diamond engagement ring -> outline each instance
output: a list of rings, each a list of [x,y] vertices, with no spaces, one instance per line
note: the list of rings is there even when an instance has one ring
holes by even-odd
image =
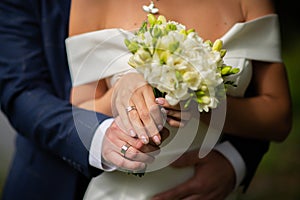
[[[121,147],[121,151],[120,151],[124,158],[125,156],[125,154],[131,145],[127,143],[125,144]]]
[[[136,106],[129,106],[127,107],[126,108],[126,112],[128,113],[133,110],[136,110]]]

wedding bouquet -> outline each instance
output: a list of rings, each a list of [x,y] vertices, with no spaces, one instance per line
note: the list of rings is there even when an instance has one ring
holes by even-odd
[[[213,44],[210,40],[205,41],[192,29],[187,30],[185,26],[174,21],[167,21],[163,15],[157,18],[150,13],[147,20],[142,25],[132,38],[125,39],[125,44],[129,50],[133,54],[129,60],[129,64],[139,72],[143,74],[147,82],[157,91],[165,97],[169,104],[175,105],[181,101],[185,101],[185,107],[188,107],[191,101],[196,101],[200,112],[204,111],[208,112],[211,109],[216,108],[221,96],[225,94],[224,89],[228,84],[235,85],[233,81],[226,81],[225,77],[239,72],[239,69],[228,66],[224,63],[223,58],[226,54],[226,50],[222,48],[223,44],[221,40],[216,40]]]

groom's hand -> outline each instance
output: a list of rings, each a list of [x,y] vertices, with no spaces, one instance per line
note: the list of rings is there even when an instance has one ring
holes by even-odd
[[[102,149],[102,158],[104,159],[104,163],[115,166],[121,169],[133,171],[139,171],[145,169],[146,164],[150,163],[154,161],[154,156],[159,153],[159,148],[157,145],[153,145],[149,144],[145,145],[139,138],[134,138],[129,135],[120,129],[116,123],[117,122],[113,122],[111,126],[107,130],[103,140]],[[167,129],[163,129],[163,134],[164,136],[169,134]]]
[[[160,147],[157,145],[152,141],[149,142],[149,143],[145,145],[144,143],[139,150],[140,150],[145,153],[149,153],[154,156],[157,155],[160,151]],[[170,133],[170,132],[167,128],[163,127],[163,128],[160,132],[161,138],[161,142],[162,142],[167,138],[169,137]]]
[[[235,181],[235,174],[233,169],[231,165],[228,160],[216,151],[211,151],[205,158],[201,159],[198,158],[198,151],[192,151],[185,154],[172,164],[175,167],[183,167],[193,165],[195,166],[195,175],[185,182],[177,186],[166,191],[156,195],[152,200],[186,199],[199,199],[204,200],[208,199],[219,200],[223,200],[230,194],[234,187]]]
[[[102,156],[105,161],[119,168],[133,171],[140,170],[144,169],[146,167],[146,163],[152,162],[154,158],[150,155],[144,153],[139,150],[144,144],[138,139],[131,137],[120,129],[114,121],[111,126],[107,130],[103,141],[102,150]]]

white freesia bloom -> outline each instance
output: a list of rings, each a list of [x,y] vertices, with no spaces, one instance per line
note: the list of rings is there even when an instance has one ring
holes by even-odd
[[[124,42],[133,54],[128,63],[136,68],[154,88],[165,94],[165,98],[171,105],[175,105],[182,101],[195,100],[198,104],[198,110],[207,112],[211,109],[216,108],[219,102],[220,94],[220,85],[225,84],[224,77],[232,74],[238,73],[238,70],[234,70],[223,63],[223,57],[226,51],[222,47],[222,41],[216,40],[214,44],[209,41],[204,41],[194,30],[186,30],[186,26],[173,21],[167,21],[164,16],[160,16],[156,19],[153,15],[149,15],[148,19],[134,37]]]

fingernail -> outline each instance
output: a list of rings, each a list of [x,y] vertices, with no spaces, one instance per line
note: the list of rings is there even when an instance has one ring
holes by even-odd
[[[158,125],[158,129],[160,132],[163,128],[163,126],[162,125]]]
[[[153,138],[153,141],[157,144],[155,145],[159,145],[161,143],[160,139],[156,134]]]
[[[163,114],[167,114],[167,110],[163,107],[162,106],[161,111]]]
[[[141,136],[141,139],[144,144],[148,144],[148,142],[149,142],[147,137],[143,136]]]
[[[136,133],[132,130],[130,130],[130,133],[131,137],[136,137]]]
[[[155,99],[156,103],[157,103],[161,105],[163,105],[165,103],[164,99],[160,98],[157,98]]]

